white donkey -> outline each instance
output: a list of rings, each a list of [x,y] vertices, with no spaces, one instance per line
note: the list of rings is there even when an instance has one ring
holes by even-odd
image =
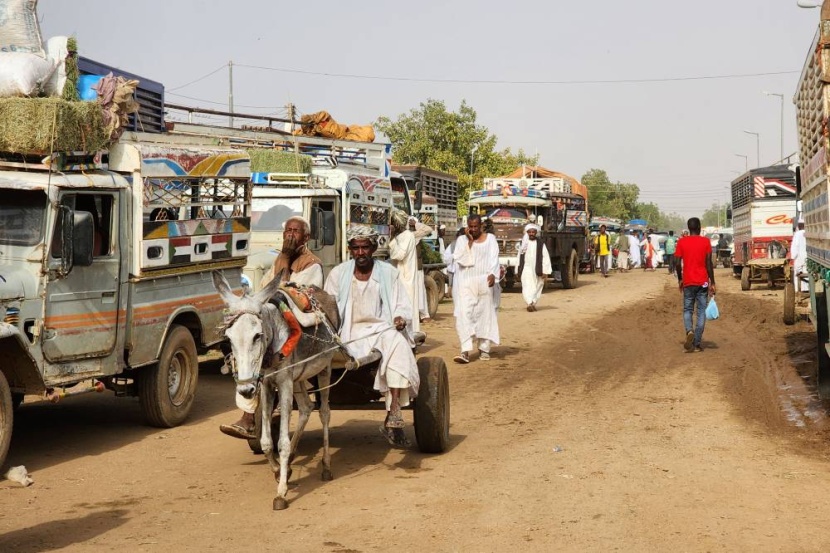
[[[320,413],[323,429],[323,463],[322,480],[328,481],[333,478],[330,468],[329,437],[330,412],[328,387],[331,379],[331,360],[337,347],[337,342],[328,325],[320,324],[313,328],[305,328],[294,350],[284,357],[281,351],[290,338],[291,329],[278,307],[269,301],[276,293],[280,285],[279,279],[275,279],[253,296],[233,294],[227,281],[219,271],[213,271],[213,284],[229,309],[225,333],[231,344],[234,360],[237,391],[246,398],[251,398],[258,390],[260,394],[261,428],[261,447],[267,458],[278,482],[277,495],[273,502],[274,511],[287,508],[287,484],[290,473],[289,465],[314,405],[309,397],[307,380],[316,375],[320,391]],[[278,446],[279,460],[274,450],[270,422],[276,392],[278,392],[281,417]],[[294,398],[299,409],[299,420],[294,434],[289,441],[289,424]]]

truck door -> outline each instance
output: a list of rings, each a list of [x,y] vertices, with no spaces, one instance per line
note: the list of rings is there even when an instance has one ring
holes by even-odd
[[[343,238],[339,236],[340,232],[338,223],[339,215],[335,202],[331,199],[315,199],[311,203],[310,223],[311,227],[311,237],[308,243],[309,249],[320,258],[323,264],[324,276],[327,276],[331,268],[343,260],[338,258],[340,250],[338,245]]]
[[[50,362],[65,362],[73,359],[106,356],[113,350],[116,338],[117,321],[125,314],[118,311],[120,252],[121,245],[118,239],[119,222],[115,192],[73,193],[62,195],[61,203],[77,211],[86,211],[92,213],[94,225],[93,263],[89,266],[74,266],[69,274],[62,278],[51,277],[46,289],[43,346],[44,355]],[[60,219],[55,226],[49,254],[49,266],[54,267],[59,266],[61,247]]]

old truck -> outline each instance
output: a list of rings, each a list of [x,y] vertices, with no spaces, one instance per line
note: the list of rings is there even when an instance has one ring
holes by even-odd
[[[830,276],[830,204],[827,197],[830,192],[830,166],[828,162],[828,144],[827,123],[830,118],[830,0],[825,0],[821,8],[819,25],[811,45],[808,50],[794,98],[801,167],[798,173],[797,191],[803,210],[807,248],[806,279],[810,294],[811,315],[817,338],[818,367],[816,378],[819,392],[824,399],[830,398],[830,323],[828,319]],[[784,321],[794,323],[794,279],[790,277],[785,288],[784,311]]]
[[[500,252],[500,264],[505,267],[504,288],[510,289],[517,280],[517,256],[526,223],[533,222],[539,224],[542,229],[540,238],[545,241],[554,271],[551,280],[561,282],[565,289],[574,288],[577,284],[580,261],[586,254],[588,221],[587,208],[587,193],[579,182],[566,175],[538,167],[523,167],[504,177],[484,179],[485,189],[471,192],[469,203],[470,210],[487,217],[492,221]]]
[[[793,232],[793,222],[796,210],[796,179],[794,170],[785,164],[751,169],[731,182],[734,251],[733,270],[735,275],[740,277],[742,290],[749,290],[752,283],[783,284],[786,278],[787,255]]]
[[[420,192],[423,197],[422,206],[418,211],[422,212],[429,206],[431,212],[434,204],[434,225],[444,224],[451,233],[458,227],[458,176],[416,165],[392,165],[392,170],[400,175],[408,181],[410,190]],[[424,224],[431,224],[423,219]]]
[[[198,381],[198,354],[222,342],[223,302],[211,285],[210,271],[221,270],[234,288],[239,291],[250,238],[250,171],[248,158],[243,152],[206,145],[194,138],[176,138],[158,134],[127,133],[106,152],[41,155],[0,154],[0,344],[5,360],[0,369],[0,466],[7,455],[14,412],[21,402],[39,397],[57,402],[63,396],[108,389],[122,396],[137,396],[147,423],[166,428],[182,423],[191,411]]]

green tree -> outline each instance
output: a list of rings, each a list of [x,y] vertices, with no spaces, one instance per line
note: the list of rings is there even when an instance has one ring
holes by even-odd
[[[702,227],[713,226],[721,226],[725,227],[728,226],[728,222],[726,218],[728,209],[731,205],[731,203],[723,204],[713,203],[710,208],[705,211],[701,217],[701,223]]]
[[[623,220],[627,220],[634,217],[638,204],[639,188],[636,184],[616,182],[612,183],[606,172],[600,169],[591,169],[582,176],[581,182],[589,189],[589,208],[594,215],[618,218]]]
[[[375,123],[375,128],[384,133],[393,144],[393,162],[397,164],[413,164],[454,174],[459,177],[458,209],[460,214],[466,213],[466,203],[471,189],[481,188],[483,178],[507,174],[523,164],[536,166],[539,156],[529,156],[520,149],[516,154],[509,149],[496,150],[497,138],[485,126],[478,124],[476,111],[463,100],[457,112],[449,111],[442,100],[428,99],[417,107],[393,120],[388,117],[380,117]],[[471,176],[471,162],[473,171]]]

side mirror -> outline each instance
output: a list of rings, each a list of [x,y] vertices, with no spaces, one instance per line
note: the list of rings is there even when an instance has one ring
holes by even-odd
[[[75,211],[72,218],[73,234],[71,239],[72,249],[71,257],[73,265],[82,266],[88,266],[92,265],[93,259],[94,235],[94,223],[92,214],[85,211]]]
[[[732,211],[731,207],[728,207],[726,210],[726,218],[727,220],[731,220],[732,218]]]

